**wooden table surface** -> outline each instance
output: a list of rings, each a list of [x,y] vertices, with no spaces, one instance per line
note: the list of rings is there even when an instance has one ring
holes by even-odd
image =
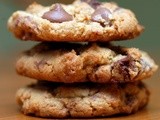
[[[25,78],[17,75],[14,70],[13,64],[5,62],[0,62],[0,120],[37,120],[41,119],[39,118],[28,116],[23,115],[20,111],[18,106],[15,101],[15,93],[18,88],[28,84],[34,81],[28,78]],[[147,80],[144,80],[144,81],[148,86],[151,92],[151,96],[149,104],[146,108],[134,114],[127,116],[119,116],[108,118],[104,118],[102,119],[113,120],[156,120],[160,120],[160,69],[153,77]]]

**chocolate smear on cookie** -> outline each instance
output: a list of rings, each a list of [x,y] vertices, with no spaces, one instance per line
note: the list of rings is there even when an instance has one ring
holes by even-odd
[[[42,17],[44,19],[46,19],[50,21],[51,22],[61,23],[67,21],[72,21],[73,19],[72,15],[71,15],[65,11],[61,5],[59,4],[55,4],[55,6],[49,11],[45,13],[44,14]]]
[[[102,7],[98,7],[95,11],[91,16],[91,20],[94,22],[98,22],[99,23],[103,26],[109,25],[110,23],[110,22],[112,15],[111,11],[109,9]]]
[[[98,1],[96,0],[82,0],[80,1],[88,3],[91,7],[95,9],[102,4]]]

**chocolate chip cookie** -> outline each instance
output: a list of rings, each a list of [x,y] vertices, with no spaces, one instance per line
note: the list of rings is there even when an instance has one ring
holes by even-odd
[[[21,55],[17,62],[16,67],[18,74],[22,75],[40,80],[45,80],[55,82],[73,83],[76,82],[86,82],[88,81],[101,83],[105,83],[112,82],[110,83],[123,82],[132,82],[144,79],[150,77],[157,70],[157,66],[153,60],[148,56],[148,54],[135,48],[127,48],[118,46],[114,46],[108,43],[79,43],[41,43],[31,49],[25,52]]]
[[[130,114],[135,112],[147,105],[149,98],[149,92],[143,83],[139,82],[132,83],[116,84],[110,84],[106,85],[90,83],[72,84],[64,84],[45,82],[33,84],[19,89],[16,95],[17,102],[19,103],[24,114],[31,115],[33,115],[43,117],[57,118],[74,117],[102,117],[114,115],[119,114]]]
[[[122,8],[115,4],[116,3],[104,2],[102,3],[95,0],[76,0],[74,3],[67,5],[57,3],[47,7],[41,5],[36,3],[34,3],[28,7],[26,11],[18,11],[14,13],[10,18],[8,22],[8,26],[10,31],[18,38],[24,40],[47,41],[55,41],[62,42],[66,41],[68,42],[99,41],[105,41],[122,40],[135,38],[137,36],[143,31],[143,27],[139,24],[133,12],[127,9]]]

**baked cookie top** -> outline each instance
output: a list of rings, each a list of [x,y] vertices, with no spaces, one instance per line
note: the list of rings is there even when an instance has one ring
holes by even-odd
[[[9,18],[8,23],[9,30],[18,38],[24,40],[47,41],[56,41],[60,42],[69,41],[75,42],[90,41],[101,41],[103,42],[117,40],[122,40],[135,38],[137,36],[143,31],[143,27],[139,24],[133,12],[129,10],[120,7],[116,4],[112,2],[99,2],[95,0],[77,0],[71,4],[67,5],[57,3],[47,7],[41,5],[36,3],[31,4],[25,11],[17,11]]]
[[[86,43],[82,44],[74,43],[41,43],[31,49],[25,52],[21,55],[17,62],[16,67],[18,73],[25,76],[40,80],[46,80],[54,82],[74,83],[75,82],[85,82],[89,81],[101,83],[107,83],[112,82],[110,83],[121,82],[132,82],[145,79],[153,75],[153,73],[157,70],[157,66],[153,60],[149,57],[147,53],[135,48],[127,48],[118,46],[114,46],[110,44],[98,43]]]
[[[119,114],[130,114],[135,112],[147,105],[147,104],[149,100],[149,92],[148,90],[143,83],[140,82],[119,84],[107,84],[109,85],[103,84],[86,83],[70,84],[58,84],[50,82],[41,82],[43,83],[38,83],[34,84],[24,87],[20,88],[17,92],[16,97],[18,103],[21,107],[21,109],[24,114],[37,116],[44,117],[54,118],[79,117],[85,118],[86,117],[102,117],[114,115]]]

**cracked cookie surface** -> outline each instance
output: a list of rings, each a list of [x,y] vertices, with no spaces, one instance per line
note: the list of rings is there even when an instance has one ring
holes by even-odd
[[[104,2],[105,3],[93,2],[96,0],[88,0],[92,2],[88,3],[82,0],[78,0],[73,3],[68,5],[58,4],[54,4],[48,7],[45,7],[39,4],[35,3],[29,6],[26,11],[18,11],[13,14],[8,21],[8,26],[10,31],[18,38],[24,40],[47,41],[56,41],[60,42],[65,41],[79,42],[86,41],[103,41],[122,40],[135,38],[137,36],[143,31],[143,27],[139,24],[133,12],[127,9],[121,8],[114,3]]]
[[[150,77],[156,71],[158,67],[150,57],[146,53],[135,48],[129,48],[114,46],[110,44],[92,43],[76,44],[78,43],[41,43],[25,52],[21,55],[16,64],[16,68],[18,73],[25,76],[40,80],[46,80],[56,82],[72,83],[77,82],[85,82],[89,81],[101,83],[116,82],[132,82]]]
[[[68,84],[64,84],[48,82],[41,82],[34,84],[21,88],[17,91],[16,98],[18,103],[21,107],[22,112],[25,114],[29,115],[33,115],[43,117],[55,118],[76,117],[102,117],[114,115],[119,114],[130,114],[135,112],[147,105],[147,104],[149,100],[149,92],[143,83],[139,82],[132,83],[116,84],[107,84],[109,85],[103,84],[88,83]]]

